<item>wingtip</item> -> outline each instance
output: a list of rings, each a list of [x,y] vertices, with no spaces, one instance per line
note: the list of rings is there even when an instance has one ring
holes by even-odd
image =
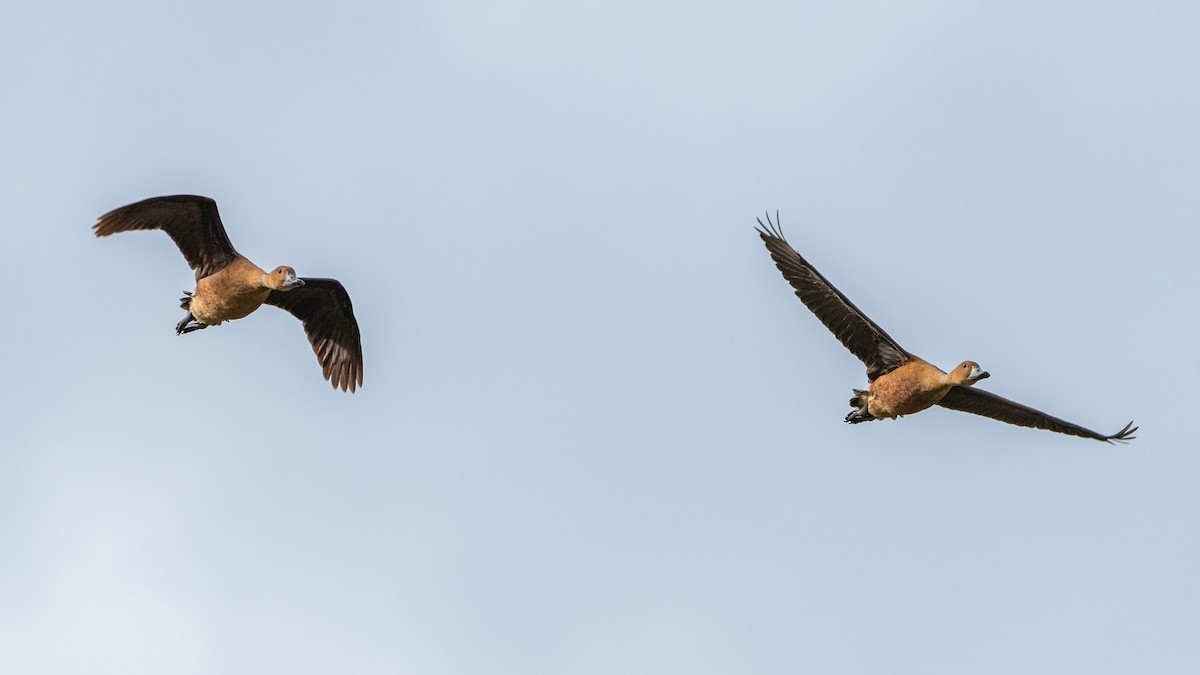
[[[363,381],[363,375],[360,370],[356,373],[352,371],[348,372],[336,373],[331,370],[326,374],[326,378],[335,390],[340,389],[342,392],[355,393],[357,388],[362,387]]]
[[[1137,438],[1134,433],[1138,431],[1139,427],[1133,425],[1132,419],[1127,425],[1119,431],[1107,437],[1100,439],[1109,444],[1118,443],[1124,444]]]
[[[756,218],[759,226],[756,229],[764,239],[773,238],[787,242],[781,230],[781,223],[778,209],[773,223],[769,211],[764,213],[766,220],[765,225],[762,218]]]

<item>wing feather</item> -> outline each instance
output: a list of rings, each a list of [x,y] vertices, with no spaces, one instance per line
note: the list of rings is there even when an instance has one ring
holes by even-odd
[[[1132,421],[1119,431],[1110,435],[1104,435],[999,396],[990,392],[973,387],[954,386],[950,389],[938,405],[951,409],[983,416],[1014,425],[1035,428],[1112,443],[1113,441],[1124,442],[1136,438],[1132,434],[1137,430]]]
[[[134,230],[163,230],[172,238],[195,273],[197,280],[220,271],[238,256],[231,243],[221,222],[215,201],[207,197],[192,195],[175,195],[151,198],[121,207],[103,215],[93,227],[97,236],[106,236],[119,232]]]
[[[780,271],[793,288],[797,296],[835,336],[841,343],[867,366],[868,378],[872,381],[902,364],[910,355],[883,330],[857,308],[852,302],[827,280],[786,241],[778,225],[778,216],[773,224],[768,214],[766,224],[759,220],[759,234]]]
[[[333,279],[304,278],[304,285],[289,291],[271,291],[264,303],[284,309],[300,320],[325,377],[333,387],[354,392],[363,382],[363,362],[360,333],[349,295],[341,284]]]

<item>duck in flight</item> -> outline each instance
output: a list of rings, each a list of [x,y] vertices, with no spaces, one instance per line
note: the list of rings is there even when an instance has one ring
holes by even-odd
[[[172,238],[195,273],[196,287],[181,299],[181,308],[188,312],[176,327],[177,336],[247,316],[264,304],[276,306],[290,313],[301,321],[325,377],[334,387],[352,392],[364,382],[360,333],[347,292],[337,280],[297,277],[293,268],[281,265],[268,273],[235,251],[221,222],[215,201],[204,196],[176,195],[151,198],[121,207],[101,216],[93,228],[98,237],[131,230],[163,230]]]
[[[865,390],[855,389],[850,404],[854,409],[844,420],[851,424],[915,413],[936,405],[992,418],[1010,424],[1047,430],[1107,442],[1132,440],[1137,429],[1131,422],[1115,434],[1104,435],[974,387],[976,383],[990,376],[973,361],[964,361],[948,373],[907,352],[830,283],[784,239],[777,220],[773,223],[768,214],[766,225],[760,218],[758,231],[778,268],[800,299],[841,342],[866,365],[869,387]]]

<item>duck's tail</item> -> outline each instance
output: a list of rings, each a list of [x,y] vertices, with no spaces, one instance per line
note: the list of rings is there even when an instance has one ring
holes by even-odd
[[[870,414],[867,408],[869,391],[865,390],[853,389],[855,396],[849,400],[849,405],[855,409],[845,417],[845,422],[852,424],[879,419]]]
[[[190,311],[190,305],[192,293],[185,290],[182,292],[186,295],[180,300],[181,304],[180,307],[182,309]]]

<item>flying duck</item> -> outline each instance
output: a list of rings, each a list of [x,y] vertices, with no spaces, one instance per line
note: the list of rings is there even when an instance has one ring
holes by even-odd
[[[974,361],[965,361],[947,373],[905,350],[829,282],[786,241],[776,220],[773,224],[768,214],[766,225],[760,218],[758,231],[778,268],[800,299],[841,342],[866,365],[869,387],[865,390],[855,389],[850,404],[854,409],[844,420],[851,424],[915,413],[936,405],[992,418],[1010,424],[1047,430],[1107,442],[1132,440],[1137,429],[1131,422],[1114,434],[1104,435],[974,387],[980,381],[990,376]]]
[[[290,313],[301,321],[325,377],[335,389],[352,392],[363,383],[363,366],[360,334],[349,296],[343,286],[335,279],[299,278],[291,266],[279,266],[268,273],[235,251],[222,224],[215,201],[203,196],[176,195],[150,198],[118,208],[101,216],[93,228],[97,237],[130,230],[163,230],[172,238],[195,273],[196,287],[181,299],[181,306],[188,314],[176,326],[177,336],[247,316],[264,304],[276,306]]]

